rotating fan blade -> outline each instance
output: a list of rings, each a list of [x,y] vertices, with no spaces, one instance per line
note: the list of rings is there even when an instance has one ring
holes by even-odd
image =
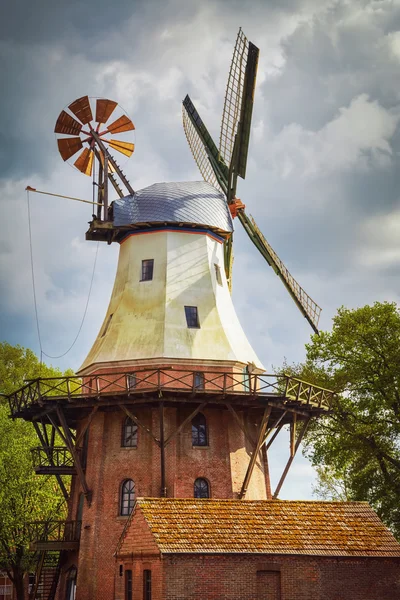
[[[118,119],[110,125],[107,127],[107,131],[113,134],[120,133],[136,129],[132,121],[125,115],[123,115]]]
[[[245,179],[248,149],[257,69],[258,64],[259,50],[255,45],[248,41],[240,27],[238,34],[229,73],[227,85],[221,125],[220,140],[220,154],[234,172],[241,177]]]
[[[228,168],[219,158],[219,153],[217,148],[208,131],[200,117],[189,96],[188,95],[184,98],[182,111],[184,131],[190,148],[196,163],[202,175],[204,180],[210,183],[221,190],[225,195],[227,191],[228,173]]]
[[[90,148],[85,148],[79,156],[75,162],[74,165],[77,169],[86,175],[91,177],[92,171],[94,154],[93,150],[89,149]]]
[[[73,138],[63,138],[57,140],[58,148],[62,158],[65,161],[72,157],[75,153],[79,151],[83,146],[81,139],[78,136]]]
[[[134,151],[134,144],[132,143],[124,142],[116,140],[107,140],[103,139],[102,141],[107,143],[113,148],[119,152],[129,157],[131,156]]]
[[[315,333],[318,333],[318,326],[321,309],[304,290],[293,277],[262,234],[252,217],[247,216],[243,209],[238,211],[238,217],[251,240],[275,272],[281,279],[287,289],[298,307],[313,329]]]
[[[68,106],[69,110],[77,117],[82,124],[86,124],[93,120],[93,117],[88,96],[84,96],[76,100]]]
[[[77,121],[70,115],[63,110],[60,114],[57,120],[54,131],[56,133],[63,134],[78,135],[81,131],[82,127],[81,123]]]
[[[97,123],[106,123],[110,117],[112,113],[118,104],[116,102],[106,99],[98,99],[96,102],[96,117],[95,119]]]

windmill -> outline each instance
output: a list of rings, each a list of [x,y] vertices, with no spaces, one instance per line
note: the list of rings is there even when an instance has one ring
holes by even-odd
[[[248,40],[240,27],[237,37],[227,83],[221,124],[219,148],[217,147],[189,96],[185,97],[182,110],[184,131],[194,158],[205,181],[209,182],[225,194],[232,216],[239,219],[250,239],[281,280],[299,309],[317,334],[321,309],[297,282],[261,232],[254,219],[246,214],[245,205],[236,196],[238,176],[245,179],[258,62],[259,50],[253,43]],[[226,276],[230,285],[232,270],[232,235],[225,242],[224,255]]]
[[[120,167],[108,149],[111,148],[128,157],[134,153],[134,144],[131,140],[135,127],[131,120],[116,102],[108,99],[100,98],[95,101],[87,96],[83,96],[70,103],[67,108],[63,109],[57,119],[54,131],[57,137],[58,149],[63,160],[71,163],[74,167],[87,176],[95,176],[94,162],[96,158],[98,164],[96,185],[98,189],[97,196],[98,213],[97,217],[101,220],[103,208],[103,221],[108,221],[108,182],[109,180],[120,198],[125,196],[120,183],[126,188],[129,194],[134,194],[134,190]],[[95,103],[95,110],[94,117],[92,107]],[[75,158],[78,152],[81,153]]]

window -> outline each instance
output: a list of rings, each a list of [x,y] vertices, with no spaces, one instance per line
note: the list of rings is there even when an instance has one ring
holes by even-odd
[[[142,264],[141,281],[148,281],[153,279],[153,277],[154,259],[150,259],[146,260],[142,260]]]
[[[210,497],[209,488],[209,484],[207,480],[203,478],[197,478],[194,483],[194,498],[208,498]]]
[[[151,600],[151,570],[147,569],[143,571],[143,600]]]
[[[249,392],[250,390],[250,376],[248,366],[246,366],[243,370],[243,387],[244,391]]]
[[[75,566],[73,566],[69,569],[67,577],[66,596],[66,600],[75,600],[76,594],[76,586],[77,570]]]
[[[200,326],[198,316],[198,311],[197,307],[193,306],[185,306],[185,312],[187,324],[188,328],[200,328]]]
[[[104,337],[106,334],[111,323],[111,322],[113,315],[114,314],[110,314],[110,316],[109,316],[103,332],[101,337]]]
[[[206,419],[203,414],[199,413],[192,419],[192,446],[208,446]]]
[[[128,479],[123,482],[121,489],[121,493],[120,514],[123,516],[127,516],[131,514],[133,508],[135,495],[135,486],[133,480]]]
[[[195,374],[194,372],[194,388],[199,390],[203,390],[204,388],[204,373],[200,372],[196,372]]]
[[[219,266],[220,265],[214,264],[215,269],[216,279],[217,283],[222,286],[222,283],[221,270]]]
[[[127,376],[127,383],[128,391],[133,389],[136,388],[137,381],[136,376],[136,374],[130,374],[128,375]]]
[[[132,574],[132,570],[125,570],[125,600],[132,600],[133,598],[133,593]]]
[[[137,447],[137,442],[138,428],[136,424],[129,416],[123,421],[122,444],[123,447]]]

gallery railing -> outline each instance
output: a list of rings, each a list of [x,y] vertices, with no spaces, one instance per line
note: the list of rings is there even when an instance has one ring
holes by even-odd
[[[160,398],[163,393],[188,394],[195,396],[217,395],[224,397],[235,395],[265,398],[277,397],[283,400],[326,410],[331,408],[334,392],[285,374],[257,374],[189,371],[181,369],[145,369],[128,372],[95,374],[82,377],[72,376],[52,378],[36,378],[8,396],[12,416],[18,416],[25,411],[36,406],[42,406],[61,400],[69,402],[75,402],[81,399],[91,399],[120,396],[148,395],[155,393]]]

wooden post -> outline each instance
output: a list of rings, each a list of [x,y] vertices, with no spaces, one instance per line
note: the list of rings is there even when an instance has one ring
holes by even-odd
[[[277,499],[279,493],[284,482],[291,465],[304,435],[308,427],[311,417],[304,423],[303,428],[297,440],[294,450],[293,455],[291,455],[287,463],[280,480],[274,493],[273,499]]]
[[[244,499],[254,468],[265,434],[267,428],[269,416],[272,409],[270,405],[265,408],[264,414],[262,420],[260,424],[258,438],[252,455],[250,460],[240,493],[239,494],[239,499]]]
[[[73,456],[74,462],[78,477],[80,481],[83,493],[84,494],[89,506],[90,506],[91,502],[91,498],[92,494],[87,485],[85,475],[81,463],[79,455],[75,448],[69,428],[66,421],[65,416],[60,406],[58,404],[57,409],[57,414],[64,433],[65,438],[68,448]]]

